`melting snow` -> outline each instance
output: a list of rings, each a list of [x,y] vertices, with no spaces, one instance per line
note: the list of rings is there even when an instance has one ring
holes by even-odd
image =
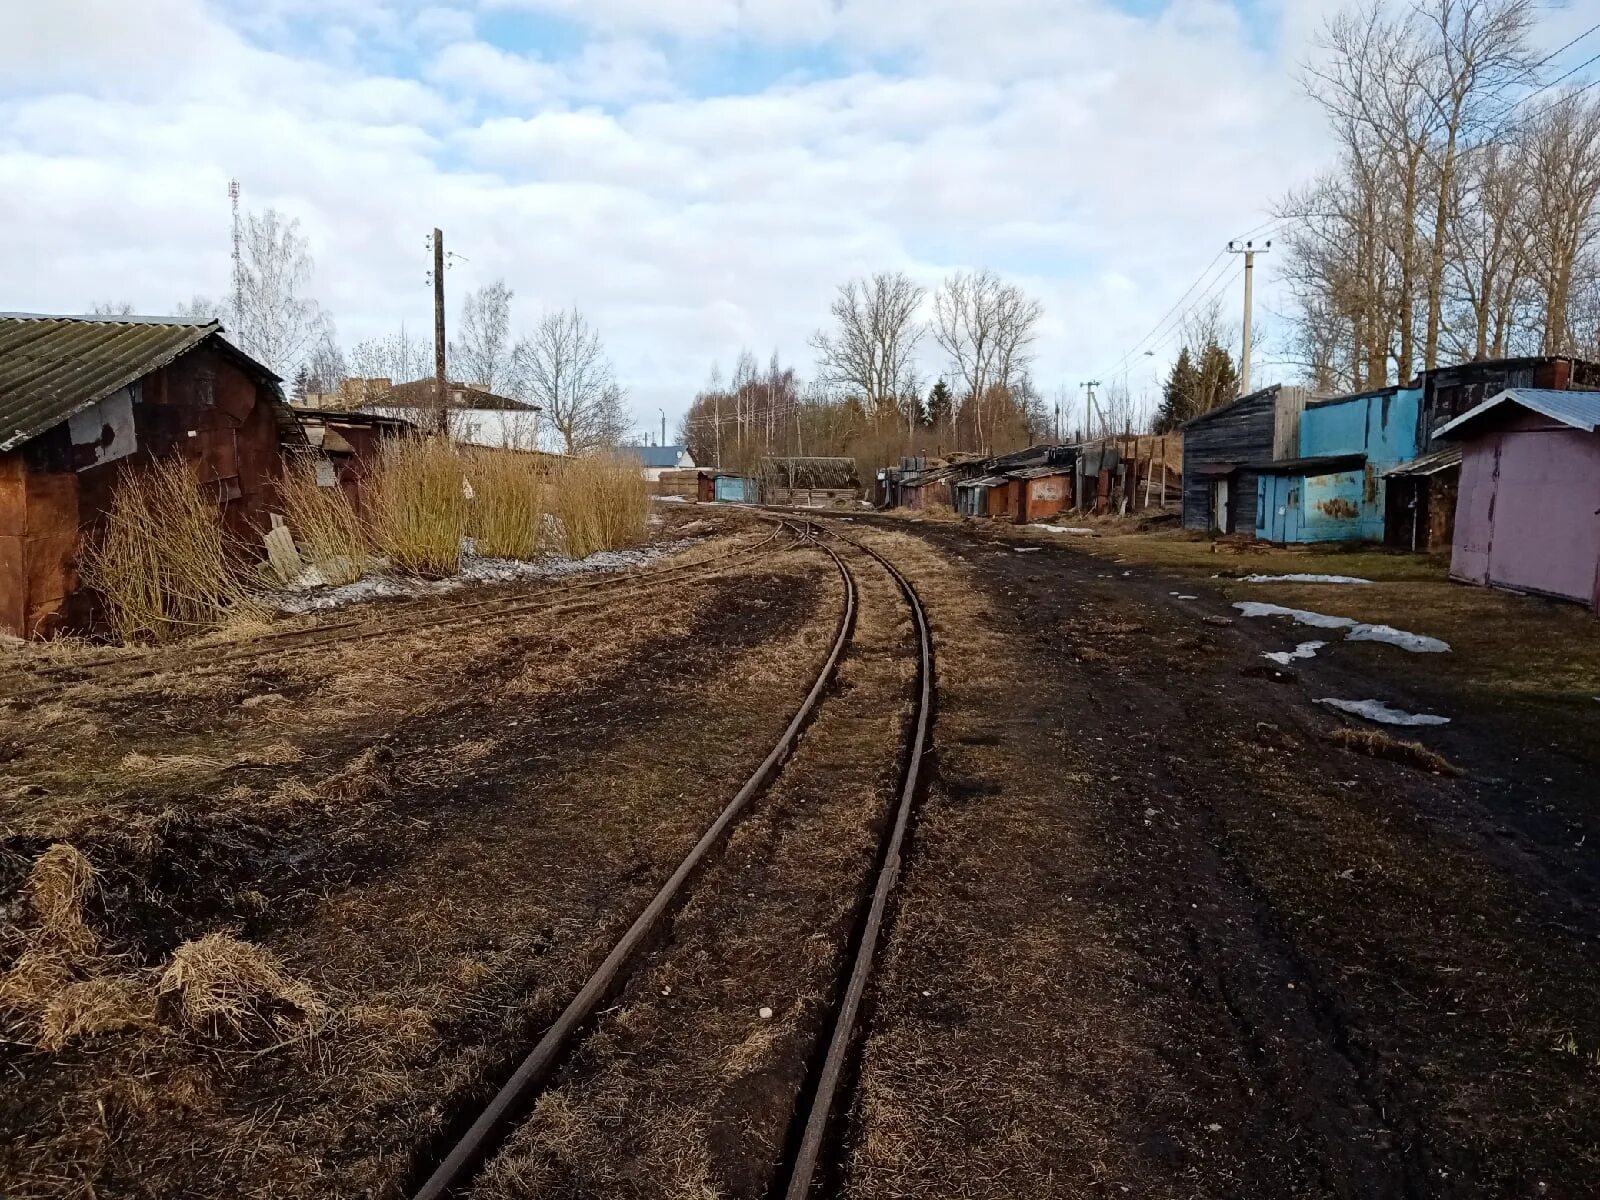
[[[687,546],[689,542],[660,543],[648,549],[599,552],[581,560],[551,555],[532,561],[466,556],[458,574],[438,580],[379,573],[339,587],[325,587],[317,569],[309,567],[288,591],[276,594],[277,611],[293,614],[330,610],[369,600],[447,594],[475,584],[502,583],[589,573],[620,571],[640,567]]]
[[[1040,547],[1034,546],[1028,547],[1018,547],[1014,548],[1016,553],[1032,553],[1040,551]]]
[[[1091,528],[1067,527],[1044,525],[1034,526],[1035,531],[1069,535],[1095,535],[1095,530]]]
[[[1258,574],[1244,577],[1243,582],[1252,583],[1285,582],[1344,584],[1369,584],[1373,581],[1357,577],[1326,574],[1308,574],[1297,573],[1276,575]]]
[[[1298,644],[1295,650],[1289,651],[1267,653],[1262,656],[1281,665],[1288,666],[1293,660],[1307,659],[1315,657],[1317,651],[1325,647],[1327,642],[1313,640]]]
[[[1413,714],[1394,708],[1380,700],[1346,700],[1321,697],[1314,702],[1379,723],[1401,726],[1437,726],[1449,723],[1450,718],[1432,714]]]
[[[1348,629],[1346,640],[1386,642],[1412,652],[1423,653],[1441,653],[1450,651],[1449,644],[1441,640],[1396,629],[1387,625],[1376,625],[1356,621],[1351,618],[1329,615],[1262,602],[1236,602],[1234,606],[1246,617],[1290,617],[1298,623],[1318,628],[1333,629]]]

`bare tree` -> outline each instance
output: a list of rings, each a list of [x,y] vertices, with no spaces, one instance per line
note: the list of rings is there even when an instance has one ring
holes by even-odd
[[[352,347],[348,358],[349,376],[358,384],[353,389],[353,399],[358,405],[380,402],[392,385],[424,378],[431,373],[431,345],[411,336],[403,323],[395,334],[365,340]]]
[[[195,295],[190,301],[178,303],[174,308],[174,315],[178,320],[201,323],[216,321],[229,322],[228,306],[223,302],[201,295]]]
[[[965,399],[973,403],[975,437],[983,445],[991,427],[984,417],[985,400],[997,389],[1008,389],[1022,375],[1031,359],[1029,352],[1043,310],[1042,305],[988,269],[973,273],[958,273],[948,278],[935,297],[935,338],[950,360],[951,374],[964,385]]]
[[[560,437],[567,454],[592,453],[618,444],[626,432],[627,424],[623,409],[624,393],[614,379],[611,365],[605,354],[598,335],[576,309],[545,315],[530,337],[519,343],[518,350],[530,399],[542,407],[545,417]]]
[[[457,339],[450,341],[449,353],[454,378],[492,392],[514,394],[516,385],[513,378],[515,363],[510,333],[510,304],[514,293],[499,279],[466,295],[463,301]]]
[[[315,265],[297,219],[285,220],[275,209],[268,209],[262,214],[247,213],[244,223],[238,292],[242,311],[230,314],[229,329],[240,348],[280,375],[288,377],[324,335],[330,332],[329,321],[316,301],[306,294]]]
[[[1465,137],[1473,132],[1482,135],[1506,108],[1505,97],[1511,88],[1528,79],[1532,68],[1529,36],[1533,20],[1532,0],[1432,0],[1416,9],[1434,53],[1428,65],[1426,89],[1438,133],[1427,141],[1434,182],[1431,200],[1434,211],[1430,241],[1431,254],[1426,273],[1427,309],[1423,367],[1430,370],[1436,366],[1443,318],[1443,297],[1447,266],[1448,234],[1459,192],[1457,175]]]
[[[134,307],[131,302],[124,300],[120,301],[106,301],[96,302],[90,309],[90,315],[101,317],[126,317],[134,314]]]
[[[1595,268],[1594,253],[1600,234],[1600,98],[1587,99],[1572,93],[1540,113],[1528,131],[1525,164],[1530,176],[1524,183],[1532,192],[1530,219],[1533,277],[1543,328],[1541,353],[1555,354],[1571,352],[1571,315],[1575,298],[1582,290],[1580,275]]]
[[[316,345],[304,363],[309,390],[319,394],[330,394],[340,392],[348,375],[345,359],[330,330]]]
[[[882,272],[843,284],[831,306],[834,330],[817,332],[810,341],[818,356],[819,382],[859,392],[873,416],[899,415],[900,398],[913,388],[913,357],[925,330],[915,318],[926,292],[901,272]]]

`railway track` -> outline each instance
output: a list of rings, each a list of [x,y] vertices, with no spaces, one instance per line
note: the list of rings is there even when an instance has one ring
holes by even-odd
[[[797,547],[812,547],[830,559],[842,581],[843,601],[833,642],[801,705],[769,753],[708,828],[497,1093],[441,1155],[415,1169],[414,1200],[441,1200],[464,1195],[479,1170],[492,1158],[553,1079],[559,1067],[593,1028],[599,1009],[625,987],[644,949],[682,907],[700,872],[759,796],[775,782],[808,724],[815,719],[854,635],[861,589],[852,563],[819,536],[819,526],[807,519],[797,524]],[[885,570],[908,606],[918,648],[912,714],[904,730],[897,787],[879,841],[872,873],[862,888],[863,902],[846,947],[831,1009],[824,1021],[826,1051],[797,1089],[789,1153],[769,1194],[795,1200],[811,1195],[820,1181],[836,1181],[843,1161],[843,1132],[860,1029],[915,810],[933,715],[934,667],[931,631],[917,590],[896,567],[873,548],[829,530],[829,536]],[[791,519],[771,517],[778,533],[795,525]]]
[[[136,656],[112,656],[38,668],[24,674],[21,686],[0,685],[0,704],[44,698],[85,682],[128,682],[181,669],[188,674],[322,648],[438,628],[476,627],[535,612],[566,612],[604,602],[637,587],[672,582],[719,570],[767,548],[786,532],[796,533],[796,526],[784,520],[762,539],[707,559],[556,586],[535,597],[502,596],[456,602],[404,606],[377,619],[345,620],[260,635],[242,645],[180,651],[154,651]]]

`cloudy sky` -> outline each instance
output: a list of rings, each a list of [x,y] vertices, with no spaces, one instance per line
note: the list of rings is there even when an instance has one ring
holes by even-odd
[[[0,311],[81,312],[98,300],[130,300],[139,312],[164,313],[196,293],[225,293],[229,270],[227,180],[239,178],[248,208],[274,207],[302,221],[317,260],[315,294],[334,315],[342,344],[407,325],[426,335],[431,321],[425,236],[436,223],[463,261],[448,276],[455,294],[502,275],[515,292],[513,322],[530,325],[544,309],[577,304],[602,331],[642,426],[678,414],[717,360],[726,372],[742,346],[811,368],[807,344],[840,281],[875,269],[900,268],[932,287],[952,269],[993,266],[1045,301],[1035,376],[1047,393],[1110,373],[1231,237],[1263,225],[1277,196],[1318,169],[1327,153],[1320,121],[1292,79],[1313,30],[1335,0],[456,0],[49,0],[0,0],[0,216],[8,233],[0,278]],[[1137,357],[1131,381],[1137,392],[1168,351]],[[1268,322],[1275,300],[1268,259],[1258,297]],[[1232,312],[1240,285],[1218,276]],[[941,369],[930,343],[925,371]]]

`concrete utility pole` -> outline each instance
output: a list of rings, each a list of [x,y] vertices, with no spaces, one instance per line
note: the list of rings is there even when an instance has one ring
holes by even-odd
[[[1271,242],[1267,240],[1262,248],[1255,248],[1250,240],[1242,243],[1231,241],[1227,245],[1228,252],[1244,255],[1244,304],[1239,396],[1249,394],[1251,378],[1253,285],[1254,260],[1257,253],[1270,252]]]
[[[1086,436],[1090,441],[1096,437],[1095,428],[1095,400],[1094,389],[1099,386],[1101,381],[1096,380],[1086,382],[1080,385],[1086,390],[1086,418],[1088,426]]]
[[[667,433],[666,429],[667,423],[664,408],[657,407],[661,415],[661,441],[660,443],[663,447],[667,445]]]
[[[433,266],[432,279],[434,295],[435,351],[435,395],[437,431],[441,433],[448,432],[448,420],[446,399],[447,379],[444,275],[445,269],[445,255],[442,231],[436,227],[432,233]]]

